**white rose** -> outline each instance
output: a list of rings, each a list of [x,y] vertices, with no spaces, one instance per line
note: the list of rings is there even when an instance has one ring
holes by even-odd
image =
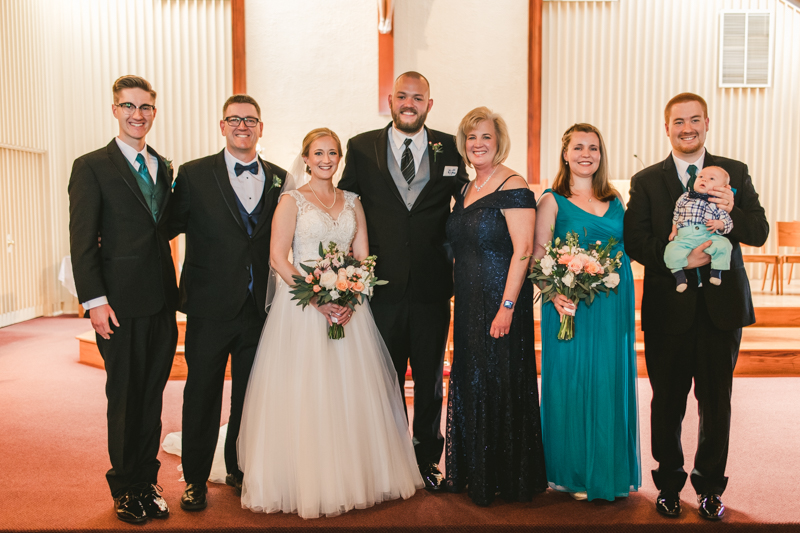
[[[618,285],[620,281],[620,277],[618,273],[612,272],[602,279],[605,286],[612,289]]]
[[[365,271],[361,268],[359,267],[354,269],[354,274],[360,278],[363,278]]]
[[[541,259],[540,264],[542,271],[544,275],[549,276],[552,274],[552,270],[556,263],[555,259],[548,255],[546,255]]]
[[[346,267],[346,275],[349,277],[353,276],[353,275],[355,271],[355,267],[351,265]]]
[[[326,289],[330,290],[334,288],[337,280],[337,274],[332,270],[327,270],[321,275],[319,284]]]
[[[334,290],[330,290],[329,294],[332,300],[337,300],[339,297],[340,296],[338,291]]]
[[[572,288],[574,285],[574,276],[572,272],[567,272],[567,274],[563,277],[562,278],[562,282],[563,282],[565,286]]]

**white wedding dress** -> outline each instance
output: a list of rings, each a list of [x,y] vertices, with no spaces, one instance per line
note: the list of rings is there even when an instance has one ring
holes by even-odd
[[[366,508],[385,500],[410,497],[423,485],[414,454],[396,374],[387,349],[375,325],[368,303],[359,304],[345,330],[345,339],[328,340],[327,323],[322,314],[309,306],[304,310],[293,301],[287,285],[283,282],[277,290],[260,341],[247,390],[238,442],[239,466],[244,473],[241,506],[257,512],[279,512],[295,513],[304,518],[337,515],[354,508]],[[345,208],[336,220],[306,200],[297,190],[286,193],[295,199],[298,209],[293,245],[293,260],[300,271],[299,262],[318,259],[320,242],[326,247],[333,240],[341,250],[348,250],[356,233],[355,194],[344,192]]]

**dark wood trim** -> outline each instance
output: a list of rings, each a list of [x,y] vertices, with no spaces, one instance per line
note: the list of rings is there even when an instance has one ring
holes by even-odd
[[[232,58],[233,94],[242,94],[246,93],[246,59],[245,36],[245,15],[244,10],[245,4],[245,0],[231,0],[232,38]]]
[[[387,34],[378,33],[378,47],[379,51],[378,74],[378,109],[380,114],[389,115],[390,111],[388,100],[388,95],[392,93],[394,78],[394,45],[393,30]]]
[[[528,90],[527,151],[527,174],[529,183],[540,183],[541,120],[542,100],[542,22],[543,0],[529,0],[529,47]]]

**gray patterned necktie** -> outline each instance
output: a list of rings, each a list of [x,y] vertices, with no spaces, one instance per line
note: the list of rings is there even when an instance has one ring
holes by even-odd
[[[407,138],[404,142],[405,149],[404,149],[401,160],[401,171],[407,183],[411,184],[415,177],[415,165],[413,155],[409,147],[413,139]]]

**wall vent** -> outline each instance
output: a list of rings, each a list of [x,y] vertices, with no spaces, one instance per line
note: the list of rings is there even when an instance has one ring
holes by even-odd
[[[724,88],[733,87],[769,87],[771,83],[772,27],[771,12],[762,10],[725,10],[720,13],[720,57],[719,86]]]

